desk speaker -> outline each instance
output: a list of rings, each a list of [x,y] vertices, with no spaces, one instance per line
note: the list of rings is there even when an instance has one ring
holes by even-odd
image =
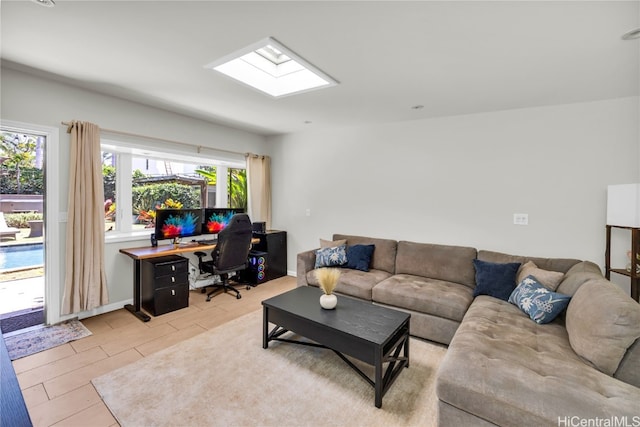
[[[266,222],[253,222],[252,225],[252,231],[255,233],[265,233],[266,231]]]

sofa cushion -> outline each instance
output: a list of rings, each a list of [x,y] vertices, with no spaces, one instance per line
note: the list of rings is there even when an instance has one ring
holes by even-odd
[[[477,254],[476,248],[410,242],[401,240],[398,244],[395,272],[399,274],[407,274],[463,284],[471,288],[475,287],[475,271],[472,263]]]
[[[508,301],[517,306],[533,320],[537,323],[542,324],[548,323],[556,318],[567,306],[571,297],[550,291],[533,276],[526,276],[520,283],[512,293]]]
[[[576,292],[567,308],[566,319],[566,325],[571,345],[575,352],[601,371],[612,376],[616,371],[622,359],[629,348],[640,336],[640,305],[612,283],[604,279],[598,281],[594,280],[583,284]]]
[[[347,243],[346,239],[338,240],[333,240],[335,241],[320,239],[320,248],[324,248],[335,247],[343,245],[346,245]]]
[[[478,253],[478,259],[490,262],[501,263],[509,263],[518,262],[524,265],[527,261],[532,261],[536,264],[538,268],[565,273],[573,266],[581,261],[576,259],[554,258],[544,258],[523,256],[511,255],[503,253],[484,250],[480,250]]]
[[[579,287],[591,280],[600,280],[604,278],[599,267],[591,261],[583,261],[576,264],[567,271],[563,279],[558,286],[557,291],[566,295],[573,296]]]
[[[353,245],[360,244],[367,245],[371,244],[375,245],[375,249],[370,266],[371,269],[382,270],[392,274],[395,273],[395,264],[397,248],[397,242],[394,240],[374,238],[339,234],[334,234],[333,237],[334,240],[346,239],[349,245]]]
[[[456,283],[406,274],[397,274],[374,286],[372,293],[373,301],[379,303],[437,316],[457,321],[461,321],[470,304],[473,300],[472,289],[464,285]]]
[[[390,277],[392,275],[386,271],[371,269],[367,272],[350,269],[340,268],[341,274],[335,292],[341,294],[349,295],[369,301],[372,301],[372,288],[380,282]],[[318,281],[313,270],[306,273],[306,278],[309,285],[319,287]]]
[[[512,292],[516,286],[516,275],[520,265],[519,263],[497,263],[482,261],[477,259],[472,261],[476,271],[475,277],[476,281],[476,286],[472,296],[487,295],[507,301]]]
[[[520,283],[528,276],[534,276],[538,282],[551,291],[556,291],[556,290],[560,282],[564,277],[564,273],[560,272],[545,270],[540,268],[532,261],[528,261],[520,267],[517,276],[517,282]]]
[[[355,269],[365,271],[369,271],[369,268],[373,254],[375,249],[375,245],[351,245],[346,248],[347,263],[343,266],[346,268]]]
[[[437,373],[436,392],[439,400],[497,425],[558,425],[559,417],[602,418],[638,415],[639,389],[602,373],[583,362],[572,349],[566,331],[560,319],[544,325],[535,323],[514,305],[488,296],[479,296],[473,301],[451,343]]]
[[[626,352],[617,369],[614,375],[615,378],[640,388],[640,339],[638,339]]]
[[[326,267],[333,267],[340,266],[346,264],[347,260],[346,255],[346,245],[339,245],[341,246],[333,247],[321,248],[316,251],[315,268]]]

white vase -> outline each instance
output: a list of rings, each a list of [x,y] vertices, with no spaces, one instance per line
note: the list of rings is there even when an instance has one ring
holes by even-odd
[[[333,309],[336,307],[337,303],[337,296],[333,294],[322,294],[320,298],[320,304],[322,308],[327,309]]]

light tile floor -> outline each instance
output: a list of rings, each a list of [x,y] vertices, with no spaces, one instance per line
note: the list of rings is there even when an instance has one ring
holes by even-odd
[[[262,300],[294,288],[296,284],[295,277],[283,277],[262,284],[248,291],[241,287],[242,298],[238,300],[231,294],[216,295],[210,302],[205,302],[205,295],[197,291],[190,291],[190,307],[156,317],[144,324],[127,311],[123,309],[82,320],[83,324],[92,332],[91,336],[39,353],[14,361],[13,365],[31,418],[34,426],[81,426],[85,427],[118,426],[116,421],[100,398],[90,381],[94,378],[114,370],[248,313],[260,309]]]

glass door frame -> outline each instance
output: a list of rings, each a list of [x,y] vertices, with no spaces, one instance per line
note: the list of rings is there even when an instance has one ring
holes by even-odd
[[[36,135],[45,137],[44,177],[45,175],[43,208],[44,230],[44,254],[45,258],[44,279],[44,313],[46,326],[60,322],[61,295],[64,284],[62,277],[62,269],[60,255],[65,249],[61,247],[60,230],[60,223],[65,215],[60,213],[59,208],[60,186],[59,155],[59,128],[7,120],[0,121],[0,128],[4,131]]]

